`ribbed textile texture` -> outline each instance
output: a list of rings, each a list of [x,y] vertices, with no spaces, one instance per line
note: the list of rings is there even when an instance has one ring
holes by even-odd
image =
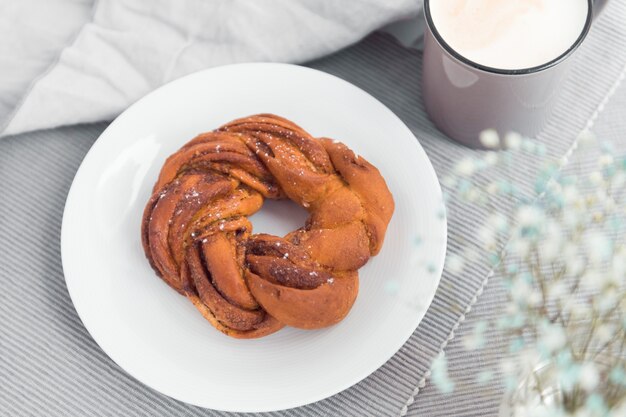
[[[471,334],[478,321],[492,321],[504,311],[504,302],[508,292],[498,274],[492,278],[453,340],[446,349],[451,377],[456,384],[453,394],[442,394],[431,384],[425,386],[408,409],[407,416],[415,417],[422,416],[442,417],[455,416],[496,416],[503,396],[504,388],[498,372],[500,360],[507,356],[509,339],[501,330],[490,328],[485,332],[486,345],[477,351],[469,351],[463,347],[463,339]],[[599,141],[612,143],[617,155],[626,155],[626,120],[624,116],[626,109],[626,82],[623,81],[594,121],[592,131]],[[568,175],[576,175],[583,177],[598,168],[599,148],[592,148],[574,149],[563,170]],[[478,374],[487,370],[495,371],[493,380],[480,384],[476,383]]]
[[[228,414],[186,405],[155,392],[130,377],[104,354],[85,330],[71,303],[63,279],[59,240],[63,207],[73,177],[83,157],[107,124],[102,123],[37,132],[0,140],[0,296],[0,416],[164,416],[223,416]],[[432,359],[443,349],[478,299],[479,314],[495,315],[504,296],[495,286],[486,286],[490,297],[479,298],[490,268],[487,263],[469,264],[461,279],[445,273],[433,304],[413,336],[388,363],[359,384],[335,396],[311,405],[281,412],[258,414],[269,416],[364,416],[435,415],[493,415],[497,410],[498,396],[473,397],[471,388],[456,396],[441,397],[426,384],[425,392],[415,396],[423,386]],[[427,152],[440,178],[446,176],[455,162],[476,152],[451,142],[435,129],[425,114],[420,93],[421,53],[403,48],[387,35],[372,35],[362,43],[309,65],[343,78],[366,90],[386,104],[408,125]],[[614,87],[626,64],[626,3],[612,0],[575,59],[573,70],[565,84],[563,97],[549,126],[540,137],[555,158],[566,154],[578,132],[582,130]],[[469,244],[484,213],[465,209],[452,203],[449,220],[449,252],[458,254]],[[522,188],[530,186],[531,171],[537,167],[531,157],[516,169],[498,174],[521,181]],[[452,360],[454,374],[464,377],[476,358],[457,349]],[[500,345],[495,334],[491,347],[496,350]],[[623,118],[623,111],[612,113],[615,118]],[[503,200],[501,209],[505,210],[509,203]]]

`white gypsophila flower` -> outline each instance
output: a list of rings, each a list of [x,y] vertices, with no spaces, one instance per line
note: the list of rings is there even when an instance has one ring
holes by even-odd
[[[601,293],[595,295],[593,298],[594,305],[596,310],[603,314],[608,312],[612,309],[618,304],[619,300],[619,294],[615,287],[605,285]]]
[[[443,393],[451,393],[454,389],[454,383],[449,379],[448,372],[447,359],[443,353],[440,353],[433,361],[431,367],[431,378],[436,387]]]
[[[518,276],[513,279],[512,286],[510,292],[513,299],[515,301],[519,304],[526,304],[529,299],[531,298],[533,291],[532,285],[525,279]]]
[[[472,350],[477,349],[483,346],[485,342],[485,338],[484,334],[488,326],[488,323],[484,321],[479,321],[475,326],[472,332],[463,338],[463,343],[464,347],[468,350]]]
[[[525,258],[529,254],[530,250],[530,242],[522,237],[521,236],[517,236],[510,241],[508,248],[512,255],[516,256],[520,258]]]
[[[565,205],[570,205],[574,204],[579,200],[580,196],[579,191],[577,187],[573,185],[566,185],[563,189],[562,193],[563,199]]]
[[[604,205],[609,197],[606,188],[599,188],[595,190],[594,201],[594,203],[600,204]]]
[[[598,171],[593,171],[588,175],[589,180],[593,185],[598,186],[602,185],[604,183],[604,179],[602,173]]]
[[[487,151],[489,152],[486,152],[483,159],[485,163],[489,166],[494,166],[498,163],[499,159],[499,157],[497,153],[492,151]]]
[[[537,148],[537,143],[531,139],[525,138],[522,141],[521,146],[524,151],[531,153],[535,152]]]
[[[582,364],[580,370],[578,382],[579,386],[585,391],[590,392],[594,390],[597,386],[600,380],[600,376],[597,367],[592,362],[587,362]]]
[[[501,371],[504,376],[514,376],[517,370],[517,362],[513,360],[509,359],[504,359],[500,362],[499,367]]]
[[[564,203],[563,194],[563,186],[559,183],[555,181],[551,180],[548,180],[546,184],[546,192],[555,197],[560,196]]]
[[[505,232],[508,228],[508,220],[506,216],[501,213],[497,212],[499,213],[495,213],[491,214],[487,222],[493,226],[498,232]]]
[[[613,176],[612,181],[612,185],[614,188],[619,189],[623,187],[626,183],[626,175],[623,171],[619,171]]]
[[[626,247],[622,246],[615,254],[612,260],[611,271],[614,280],[618,285],[622,283],[626,280]]]
[[[496,243],[497,242],[495,230],[491,227],[484,225],[479,229],[478,233],[478,237],[483,247],[489,250],[493,250]]]
[[[496,182],[492,182],[488,184],[486,188],[487,193],[491,195],[495,195],[499,193],[500,189],[499,184]]]
[[[588,290],[597,293],[601,292],[604,284],[603,274],[599,273],[596,269],[588,269],[581,278],[581,285]]]
[[[563,231],[559,224],[554,221],[550,220],[547,224],[544,237],[539,244],[539,252],[543,261],[550,262],[556,259],[561,252],[561,248],[563,244]]]
[[[494,373],[492,370],[488,369],[480,372],[476,375],[476,382],[479,384],[483,385],[493,380],[494,378]]]
[[[479,343],[473,334],[469,334],[462,339],[462,342],[464,349],[469,351],[478,349],[480,347]]]
[[[604,274],[603,275],[605,276],[604,285],[612,287],[614,289],[619,289],[621,285],[623,282],[622,278],[618,275],[613,273],[610,269],[610,271],[603,270]],[[622,292],[624,291],[619,291]]]
[[[519,367],[517,371],[520,375],[529,375],[535,372],[537,365],[541,362],[542,354],[536,349],[537,348],[533,346],[524,349],[519,355],[518,364],[517,366]]]
[[[602,200],[605,211],[609,213],[613,212],[617,207],[617,203],[615,201],[613,197],[609,196],[605,193],[605,198]]]
[[[452,189],[457,186],[458,182],[456,178],[453,176],[447,176],[442,179],[442,185],[447,188]]]
[[[446,262],[446,266],[447,270],[453,274],[458,275],[463,271],[465,264],[463,258],[455,254],[452,254],[447,257]]]
[[[580,206],[589,209],[593,208],[598,202],[596,196],[597,195],[585,195],[582,202],[581,201]]]
[[[582,222],[583,218],[583,215],[577,207],[571,206],[566,206],[562,211],[562,224],[568,228],[568,229],[572,229]]]
[[[482,145],[487,148],[494,148],[498,147],[500,143],[500,139],[498,133],[495,129],[488,129],[481,132],[479,136],[479,139]]]
[[[545,218],[545,214],[542,210],[537,207],[533,205],[525,205],[520,207],[517,211],[516,216],[517,221],[521,227],[537,227],[541,225]]]
[[[605,219],[605,218],[604,214],[600,211],[594,211],[596,212],[592,213],[591,218],[592,222],[596,223],[600,223],[604,221]]]
[[[532,291],[529,296],[527,300],[528,305],[532,307],[536,307],[540,306],[543,301],[543,299],[542,294],[538,291]]]
[[[510,132],[505,135],[505,136],[504,140],[506,148],[509,149],[514,150],[518,150],[520,147],[522,143],[522,136],[518,133],[514,132]]]
[[[465,199],[469,202],[477,202],[480,196],[480,193],[476,187],[472,187],[466,192],[465,196]]]
[[[564,242],[562,250],[563,259],[567,262],[579,256],[579,247],[576,243],[575,241],[569,240],[565,242]]]
[[[603,168],[605,168],[614,164],[614,158],[612,155],[608,154],[602,154],[598,159],[598,165]]]
[[[579,259],[579,248],[576,244],[571,241],[568,241],[564,243],[562,250],[562,258],[565,264],[568,265],[573,262],[577,259]]]
[[[474,160],[470,158],[464,158],[456,164],[455,168],[455,172],[460,176],[469,177],[473,175],[476,171],[476,164]]]
[[[511,316],[517,315],[520,311],[519,305],[515,303],[508,303],[507,305],[506,303],[505,309],[506,315]]]
[[[604,233],[597,231],[589,231],[585,237],[586,249],[590,261],[596,263],[600,263],[609,259],[612,253],[612,241]]]
[[[567,292],[567,287],[566,283],[562,280],[555,281],[550,281],[547,285],[547,296],[550,300],[554,302],[562,300],[566,296]]]
[[[552,353],[557,351],[564,347],[567,342],[567,338],[564,330],[561,326],[548,324],[544,324],[540,330],[540,336],[538,342],[540,347],[546,350],[547,352]]]
[[[586,303],[581,302],[573,297],[567,297],[562,308],[563,312],[568,315],[573,320],[585,320],[591,317],[592,311],[589,305]]]
[[[610,341],[613,337],[615,333],[616,329],[611,325],[607,323],[605,323],[598,326],[596,330],[596,336],[594,339],[601,345],[606,343]]]
[[[585,128],[578,136],[576,140],[576,141],[580,147],[589,147],[595,145],[597,141],[596,137],[590,130],[586,129]]]
[[[481,255],[482,257],[482,250],[472,246],[468,246],[463,249],[462,254],[463,259],[469,260],[473,260],[478,259]]]
[[[584,258],[578,257],[570,261],[566,266],[567,268],[567,272],[573,276],[577,276],[581,275],[584,271],[586,266],[586,262]]]

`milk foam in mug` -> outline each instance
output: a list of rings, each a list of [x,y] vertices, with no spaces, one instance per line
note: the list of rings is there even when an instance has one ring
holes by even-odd
[[[424,10],[427,26],[425,37],[423,80],[423,93],[427,111],[438,128],[452,138],[472,146],[479,146],[478,138],[482,130],[493,128],[503,135],[512,130],[533,137],[544,127],[553,107],[572,55],[583,41],[589,30],[593,16],[593,0],[424,0]]]

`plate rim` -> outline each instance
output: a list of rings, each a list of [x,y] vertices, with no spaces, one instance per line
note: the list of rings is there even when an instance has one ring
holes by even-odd
[[[151,91],[126,108],[102,131],[81,162],[75,174],[66,197],[62,219],[60,239],[62,265],[66,286],[76,313],[90,336],[104,353],[124,372],[143,385],[156,392],[181,402],[202,408],[230,412],[267,412],[287,410],[316,403],[346,390],[361,382],[386,364],[406,343],[417,329],[430,309],[440,284],[447,252],[448,232],[447,215],[444,208],[441,220],[441,247],[439,259],[433,260],[435,281],[433,292],[424,308],[424,313],[413,329],[407,335],[402,337],[402,344],[380,363],[359,372],[348,385],[325,390],[319,390],[306,401],[294,401],[286,405],[278,407],[229,408],[209,406],[182,398],[176,393],[167,392],[147,382],[121,363],[125,361],[114,357],[101,341],[100,335],[95,336],[93,327],[87,324],[89,319],[85,320],[85,310],[81,312],[75,301],[77,296],[67,273],[71,260],[68,231],[69,224],[76,198],[76,184],[82,173],[101,147],[108,132],[118,124],[121,117],[130,110],[167,88],[171,88],[191,78],[204,76],[208,73],[227,70],[233,68],[261,66],[267,68],[275,67],[314,73],[318,76],[325,77],[358,90],[376,102],[382,111],[386,112],[401,125],[403,129],[415,139],[414,147],[425,156],[427,164],[426,169],[433,181],[433,185],[439,199],[443,199],[441,185],[431,161],[417,137],[400,118],[382,102],[370,93],[346,80],[321,70],[294,64],[262,62],[246,62],[216,66],[191,73],[166,83]]]

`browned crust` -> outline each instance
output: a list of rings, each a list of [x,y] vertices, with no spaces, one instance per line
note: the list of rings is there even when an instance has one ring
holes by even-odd
[[[255,338],[271,334],[286,325],[306,329],[322,328],[337,323],[349,313],[358,292],[358,269],[381,249],[386,229],[394,210],[394,202],[385,182],[376,168],[342,144],[328,139],[317,139],[289,120],[270,114],[261,114],[235,120],[214,131],[198,135],[166,160],[144,212],[141,231],[144,250],[153,269],[170,286],[188,298],[211,324],[223,333],[236,338]],[[310,216],[304,226],[282,238],[264,234],[252,236],[252,226],[247,218],[260,209],[264,198],[276,199],[287,197],[309,211]]]

